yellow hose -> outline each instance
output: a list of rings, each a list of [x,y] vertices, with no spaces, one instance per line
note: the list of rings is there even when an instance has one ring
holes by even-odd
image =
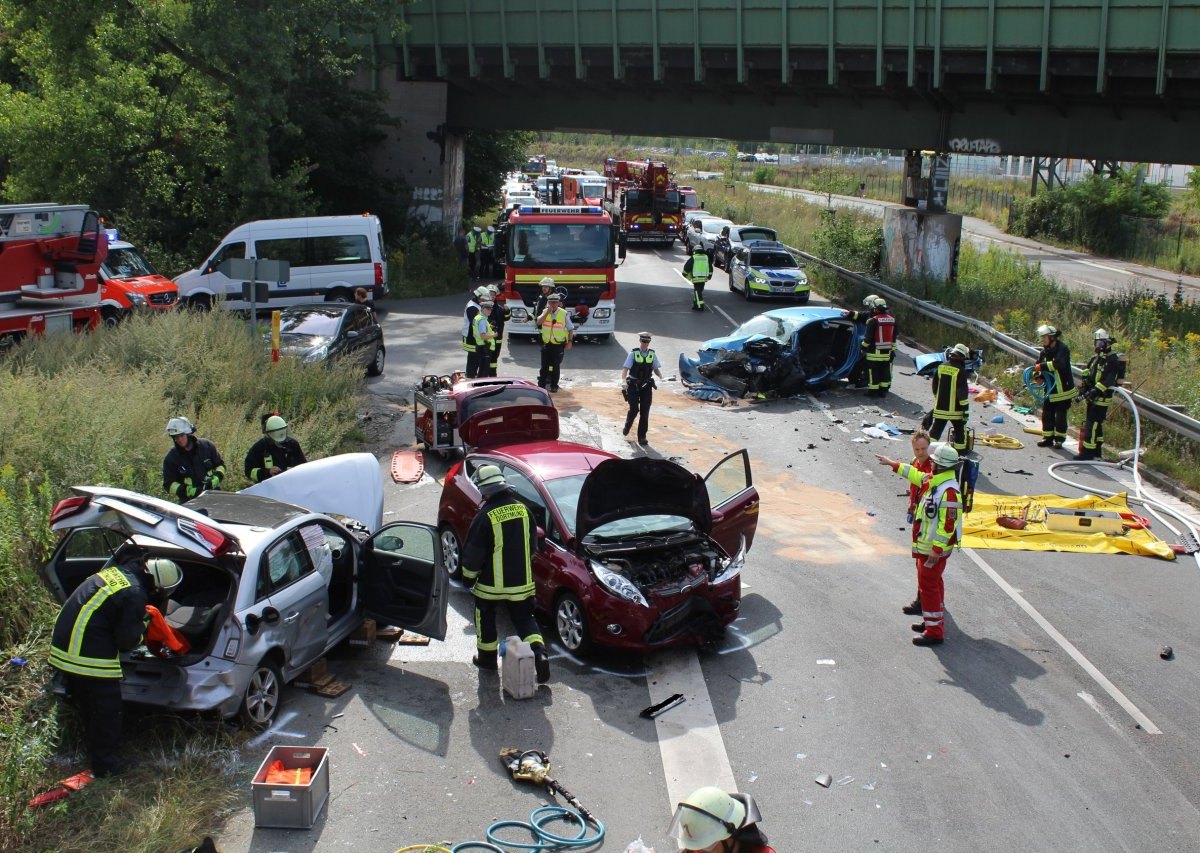
[[[449,848],[438,845],[412,845],[400,849],[395,853],[453,853]]]
[[[1006,435],[976,435],[974,443],[1002,449],[1020,449],[1024,447],[1023,443],[1016,439]]]

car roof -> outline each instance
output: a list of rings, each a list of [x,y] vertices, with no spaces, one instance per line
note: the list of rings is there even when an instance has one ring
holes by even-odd
[[[779,251],[786,252],[787,248],[785,244],[779,241],[763,240],[751,240],[744,243],[744,248],[748,249],[753,252],[764,251]]]
[[[286,314],[309,313],[344,313],[355,310],[365,310],[365,306],[354,303],[328,302],[312,302],[285,306],[279,310]]]
[[[763,315],[777,319],[786,319],[795,321],[806,320],[819,320],[839,318],[843,316],[841,309],[814,306],[791,306],[765,311]]]
[[[602,461],[613,458],[619,458],[616,454],[597,448],[571,442],[549,440],[497,446],[480,452],[487,455],[507,458],[522,464],[533,471],[543,480],[549,480],[589,473]]]

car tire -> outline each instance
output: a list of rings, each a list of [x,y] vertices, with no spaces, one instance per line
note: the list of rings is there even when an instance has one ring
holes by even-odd
[[[240,718],[245,725],[253,729],[267,729],[276,719],[282,699],[283,683],[279,666],[274,659],[268,657],[260,661],[252,673],[244,694],[239,712]]]
[[[335,288],[327,294],[324,301],[332,303],[350,303],[352,300],[351,292],[343,288]]]
[[[593,643],[587,625],[587,614],[580,600],[574,593],[564,590],[557,598],[554,610],[554,621],[556,632],[560,641],[567,650],[575,654],[584,654],[592,649]]]
[[[116,308],[109,306],[105,306],[101,312],[101,320],[104,326],[111,329],[118,327],[124,318],[124,312]]]
[[[190,298],[188,302],[188,306],[191,310],[203,313],[211,312],[212,304],[210,296],[206,294],[199,294]]]
[[[745,301],[750,302],[752,301],[751,289],[750,288],[748,282],[746,282],[743,289],[742,293]]]
[[[382,344],[378,344],[373,358],[367,369],[367,376],[376,377],[382,375],[384,371],[386,354],[385,348]]]
[[[448,524],[442,524],[439,528],[439,537],[443,558],[443,562],[451,579],[461,580],[462,576],[461,555],[461,543],[457,535]]]

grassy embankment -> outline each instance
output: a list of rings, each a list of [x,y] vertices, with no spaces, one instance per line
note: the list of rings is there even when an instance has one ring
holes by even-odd
[[[87,765],[76,715],[41,691],[50,674],[45,657],[57,607],[36,575],[36,568],[49,554],[55,538],[46,525],[51,508],[76,484],[108,484],[161,495],[161,461],[170,446],[163,429],[168,417],[182,413],[198,424],[200,434],[214,440],[227,462],[229,489],[244,487],[242,459],[260,433],[259,416],[268,409],[282,412],[310,458],[332,454],[353,443],[357,435],[356,404],[362,371],[348,366],[326,370],[285,362],[274,366],[237,317],[217,312],[132,320],[118,329],[84,336],[64,335],[30,343],[0,362],[0,660],[22,657],[29,663],[0,668],[0,850],[168,851],[194,846],[235,798],[236,749],[243,735],[214,721],[170,715],[126,716],[126,749],[138,765],[123,777],[98,781],[61,803],[33,812],[25,804],[32,795]]]

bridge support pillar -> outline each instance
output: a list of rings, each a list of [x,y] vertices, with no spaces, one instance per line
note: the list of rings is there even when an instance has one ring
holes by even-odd
[[[883,256],[881,264],[881,276],[884,281],[925,278],[945,282],[954,280],[956,276],[962,229],[962,216],[943,212],[935,213],[897,205],[890,205],[884,210],[883,229]]]
[[[464,141],[462,135],[447,128],[447,84],[440,82],[407,82],[393,79],[384,81],[380,87],[385,96],[385,108],[389,115],[402,118],[399,127],[386,127],[387,139],[379,148],[375,166],[387,177],[402,180],[410,190],[409,215],[443,227],[450,233],[456,232],[462,218],[464,163]]]

